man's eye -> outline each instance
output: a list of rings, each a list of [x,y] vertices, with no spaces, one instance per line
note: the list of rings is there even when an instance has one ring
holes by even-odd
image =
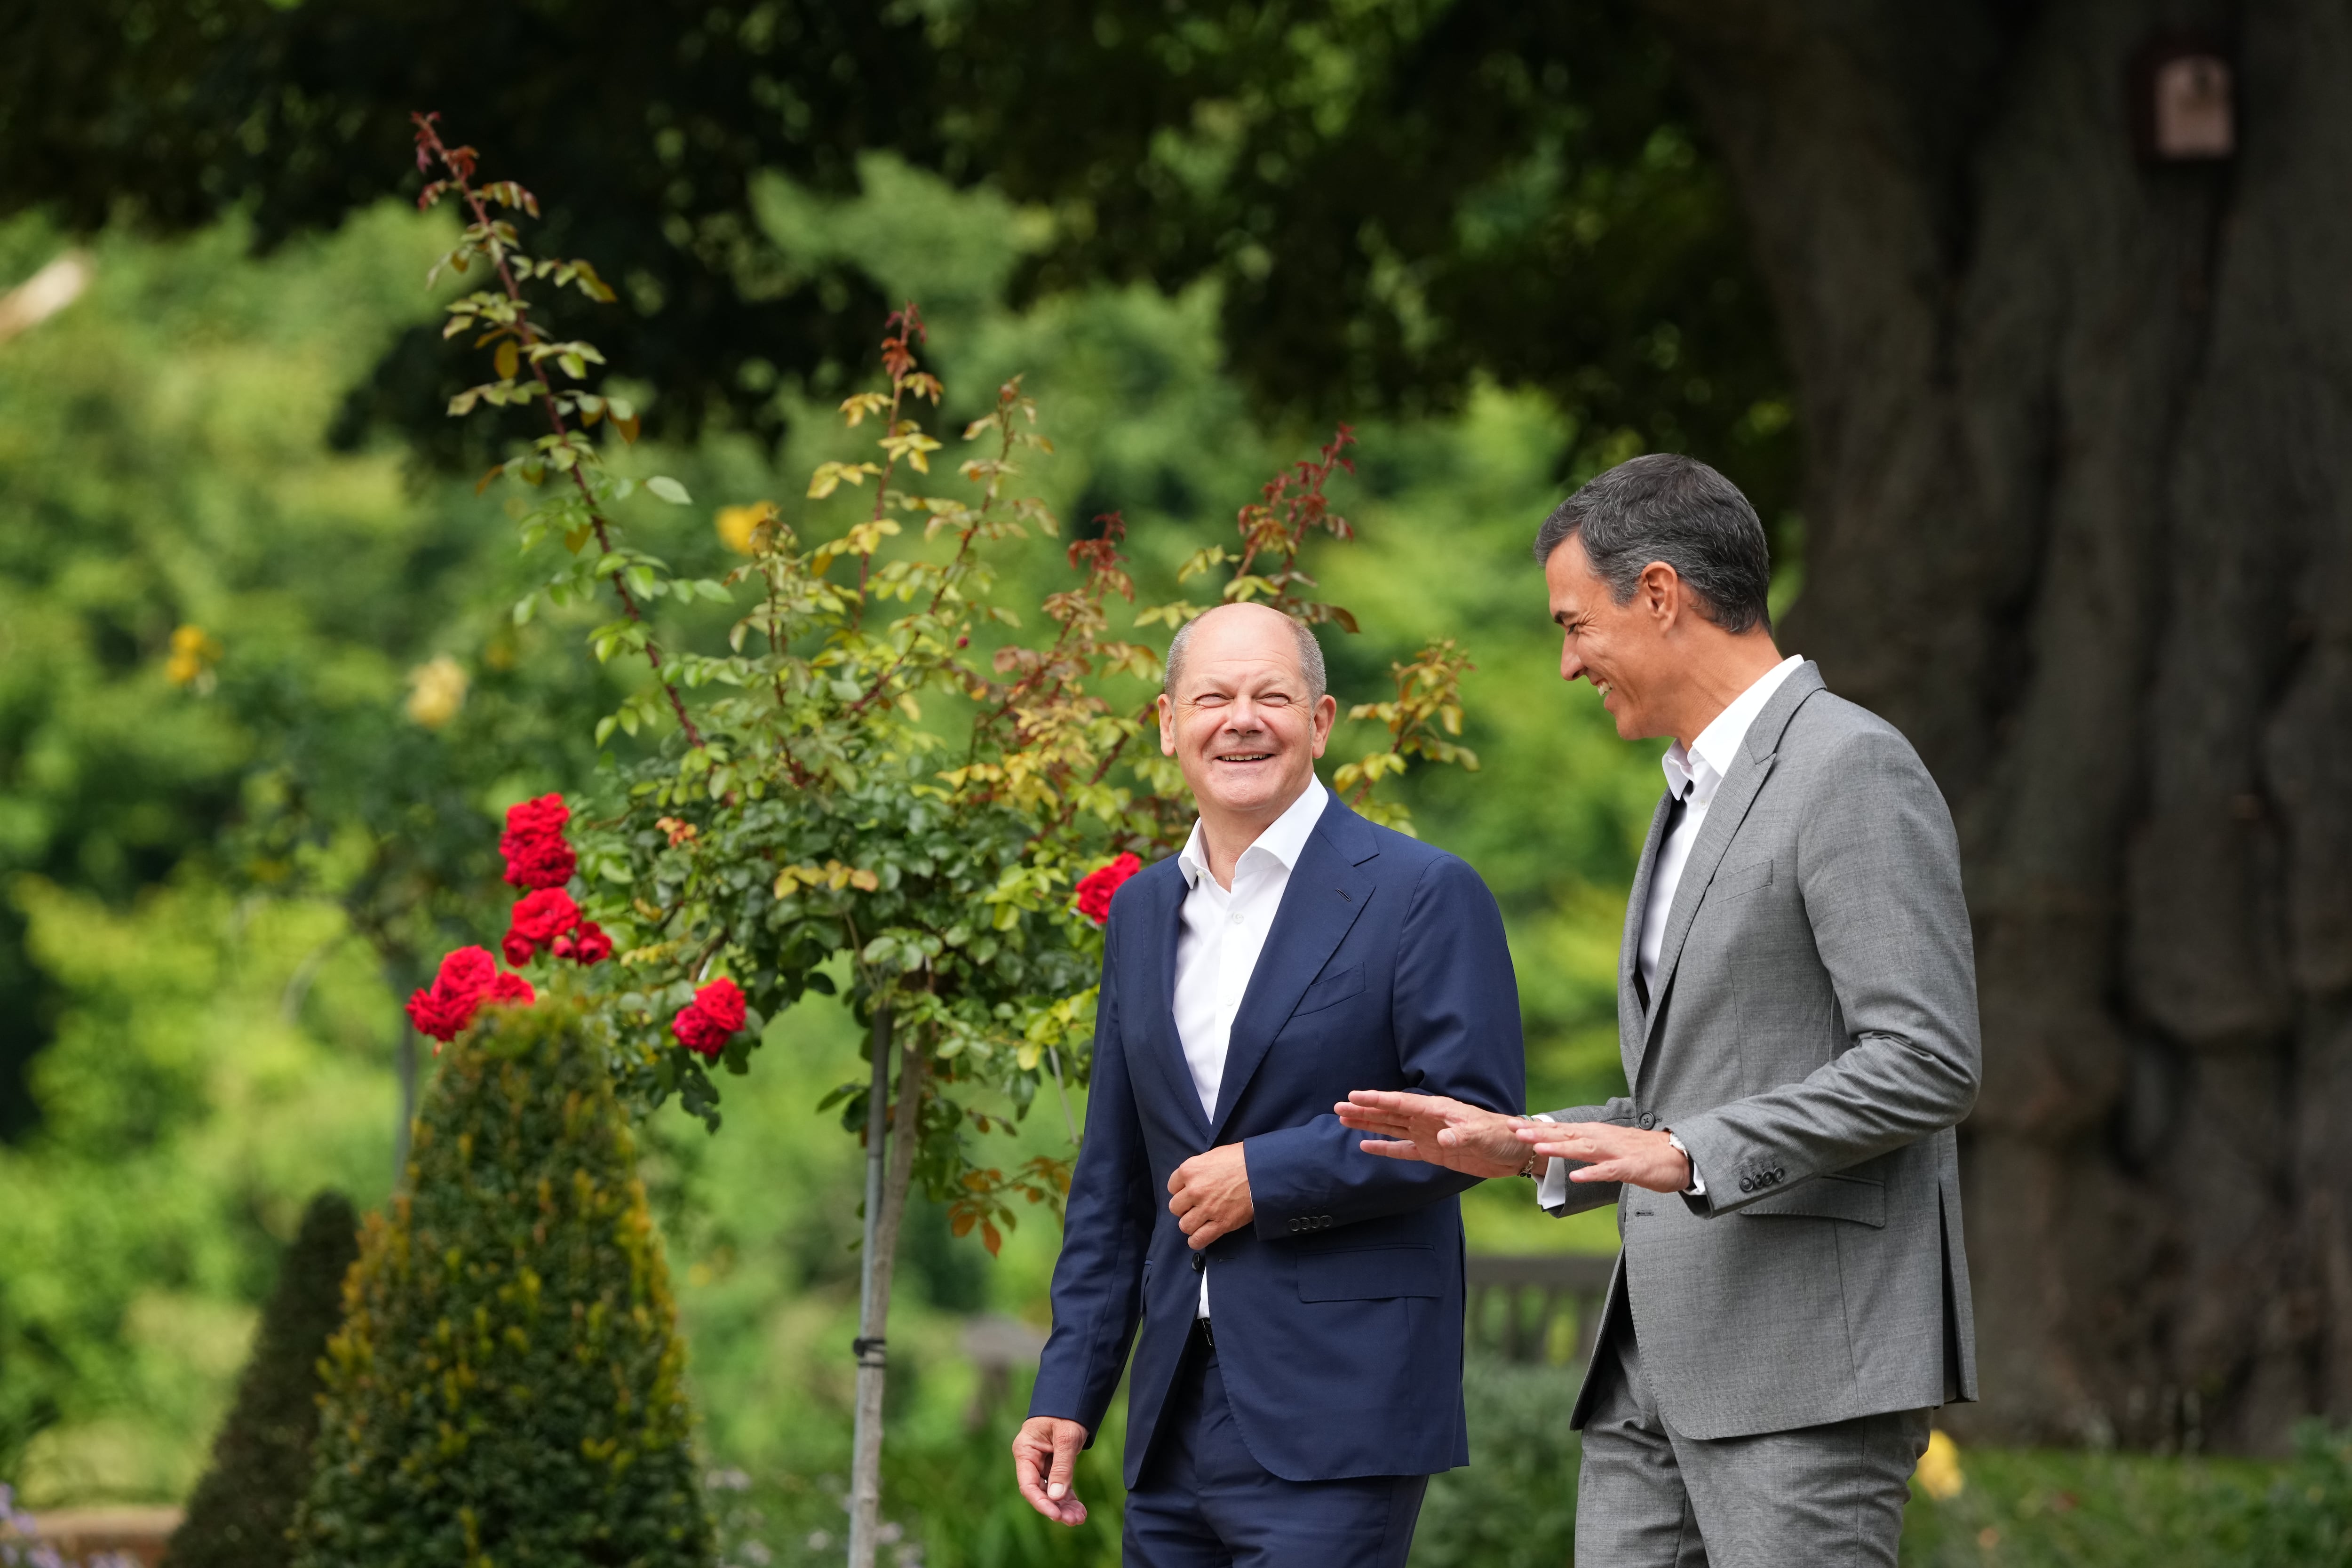
[[[1221,707],[1229,700],[1222,695],[1211,694],[1198,697],[1192,700],[1192,706],[1199,708]]]
[[[1286,706],[1290,704],[1292,699],[1286,694],[1277,692],[1266,694],[1257,699],[1259,706]]]

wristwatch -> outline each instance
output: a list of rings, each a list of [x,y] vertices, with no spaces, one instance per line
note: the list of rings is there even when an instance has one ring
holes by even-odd
[[[1706,1196],[1706,1187],[1687,1148],[1680,1138],[1668,1130],[1668,1141],[1670,1147],[1684,1154],[1691,1175],[1691,1184],[1682,1190],[1685,1194],[1695,1196]]]

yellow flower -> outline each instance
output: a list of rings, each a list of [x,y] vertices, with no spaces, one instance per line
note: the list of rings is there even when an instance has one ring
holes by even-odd
[[[405,713],[414,722],[435,731],[446,726],[463,707],[469,686],[468,677],[454,658],[442,655],[410,670],[407,677],[411,690],[405,703]]]
[[[225,653],[221,644],[194,625],[183,625],[173,633],[165,669],[166,678],[176,686],[207,691],[213,687],[212,668]]]
[[[1948,1500],[1959,1495],[1965,1487],[1965,1479],[1958,1460],[1957,1445],[1944,1430],[1931,1432],[1929,1442],[1915,1470],[1916,1479],[1929,1497],[1938,1501]]]
[[[739,554],[751,555],[756,552],[755,536],[759,526],[777,516],[774,503],[763,500],[747,505],[721,507],[716,514],[716,531],[726,547]]]

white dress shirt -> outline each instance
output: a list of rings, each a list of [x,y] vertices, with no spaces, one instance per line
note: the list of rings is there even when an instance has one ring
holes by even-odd
[[[1713,800],[1758,714],[1791,673],[1803,662],[1801,656],[1790,656],[1766,672],[1725,708],[1696,737],[1688,749],[1676,740],[1661,759],[1669,794],[1684,802],[1678,820],[1658,848],[1642,917],[1636,961],[1643,992],[1654,996],[1663,942],[1681,878]],[[1539,1188],[1539,1202],[1554,1205],[1566,1200],[1567,1165],[1558,1159],[1550,1162]],[[1706,1187],[1694,1163],[1690,1194],[1704,1195]]]
[[[1237,858],[1230,891],[1211,874],[1202,828],[1197,821],[1178,862],[1190,889],[1181,907],[1173,1003],[1175,1026],[1204,1113],[1213,1122],[1235,1014],[1248,988],[1291,874],[1330,797],[1319,782],[1311,782],[1306,791]],[[1207,1272],[1202,1268],[1198,1316],[1208,1317]]]

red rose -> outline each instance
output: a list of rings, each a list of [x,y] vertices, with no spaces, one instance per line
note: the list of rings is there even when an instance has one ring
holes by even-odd
[[[574,962],[583,965],[591,965],[608,958],[613,951],[612,939],[598,924],[593,921],[583,921],[572,940],[572,950],[569,955]]]
[[[561,835],[567,825],[571,815],[560,794],[551,794],[520,803],[509,808],[506,819],[506,833],[509,837],[536,837]]]
[[[732,979],[721,977],[701,987],[696,994],[694,1005],[729,1035],[740,1030],[746,1022],[747,1005],[744,995]]]
[[[1108,864],[1088,874],[1076,886],[1077,905],[1081,913],[1099,925],[1107,921],[1114,894],[1122,884],[1143,868],[1139,858],[1132,853],[1122,853]]]
[[[522,1000],[530,1001],[530,988],[517,976],[500,974],[491,955],[479,946],[458,949],[445,957],[431,986],[414,993],[406,1005],[407,1015],[418,1031],[445,1043],[454,1038],[468,1023],[487,993],[502,1000],[514,999],[510,989],[502,993],[499,988],[508,981],[523,987]]]
[[[710,1059],[716,1059],[721,1052],[728,1036],[697,1006],[689,1005],[678,1012],[673,1020],[672,1030],[678,1040],[688,1049]]]
[[[562,835],[571,814],[559,795],[551,795],[520,804],[509,809],[499,847],[507,863],[506,880],[517,887],[538,889],[559,888],[568,881],[576,867],[576,855]]]
[[[454,951],[444,958],[433,984],[435,992],[454,996],[475,997],[490,984],[497,973],[496,962],[486,950],[478,946],[469,946]]]
[[[673,1020],[672,1030],[682,1045],[706,1058],[716,1059],[728,1039],[743,1027],[747,1016],[745,998],[732,979],[720,978],[699,989],[694,1001],[679,1011]]]
[[[561,937],[579,927],[582,919],[576,903],[560,889],[548,888],[530,892],[513,907],[509,931],[502,942],[502,949],[510,963],[519,966],[527,962],[536,950],[551,946]]]
[[[501,843],[508,862],[504,879],[511,885],[526,889],[560,889],[572,878],[577,864],[576,851],[561,837],[545,837]]]
[[[532,1005],[535,1001],[535,991],[527,980],[520,975],[502,972],[496,975],[479,1000],[486,1003]]]
[[[407,1016],[418,1032],[443,1043],[454,1039],[470,1019],[475,1005],[471,998],[457,1003],[438,995],[429,989],[420,989],[412,994],[405,1005]]]

